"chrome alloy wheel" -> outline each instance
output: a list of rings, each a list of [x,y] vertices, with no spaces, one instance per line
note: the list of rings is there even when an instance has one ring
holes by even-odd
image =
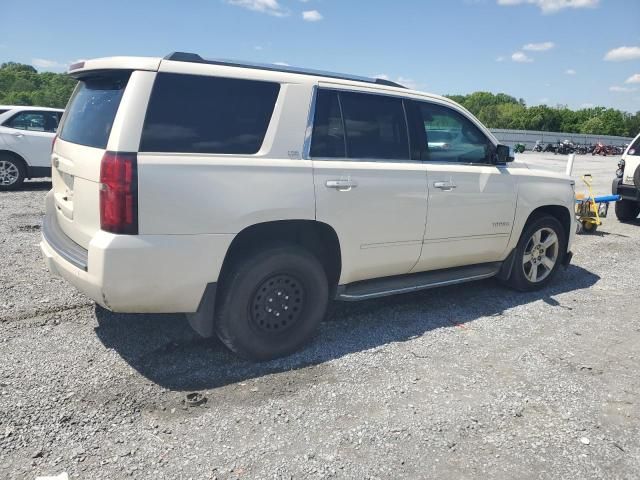
[[[558,260],[559,252],[559,239],[556,233],[550,228],[545,227],[536,231],[529,240],[525,247],[522,263],[525,276],[530,282],[535,283],[541,282],[550,275]]]
[[[14,184],[19,178],[20,174],[18,168],[14,163],[4,160],[0,160],[0,185],[5,186],[9,186]]]

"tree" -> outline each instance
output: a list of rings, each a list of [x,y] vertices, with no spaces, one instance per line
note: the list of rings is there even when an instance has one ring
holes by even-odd
[[[67,75],[48,72],[38,73],[36,69],[31,66],[13,62],[5,62],[0,65],[0,104],[15,105],[34,105],[50,107],[64,108],[74,88],[76,81]]]

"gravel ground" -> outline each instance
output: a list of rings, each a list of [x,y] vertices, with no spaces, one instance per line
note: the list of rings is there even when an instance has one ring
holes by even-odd
[[[336,304],[315,340],[306,350],[285,359],[257,365],[236,359],[217,342],[197,338],[180,315],[121,315],[105,311],[44,270],[38,247],[47,182],[29,182],[25,191],[0,195],[0,478],[25,479],[67,472],[71,478],[93,479],[138,478],[170,479],[253,478],[427,478],[450,479],[493,478],[639,479],[640,475],[640,374],[640,298],[637,292],[640,267],[640,224],[620,224],[612,215],[595,235],[577,237],[574,263],[543,292],[518,294],[488,281],[352,304]],[[592,170],[600,193],[608,193],[617,158],[584,157],[577,160],[576,173]],[[524,154],[520,158],[546,168],[563,169],[564,157]],[[207,401],[198,407],[184,403],[189,392],[201,392]]]

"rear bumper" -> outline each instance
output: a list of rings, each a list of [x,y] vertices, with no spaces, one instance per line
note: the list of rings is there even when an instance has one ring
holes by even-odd
[[[100,231],[95,234],[86,250],[86,268],[65,248],[70,246],[68,242],[82,249],[66,236],[66,243],[52,236],[50,226],[46,235],[44,229],[40,246],[48,269],[53,273],[62,277],[100,305],[112,311],[132,313],[191,313],[197,311],[207,285],[216,281],[226,252],[234,235],[115,235]],[[54,213],[52,218],[46,218],[45,224],[57,221]]]
[[[612,186],[612,194],[616,194],[621,196],[625,200],[629,200],[636,201],[640,202],[640,189],[639,189],[633,185],[623,184],[621,179],[614,179]]]

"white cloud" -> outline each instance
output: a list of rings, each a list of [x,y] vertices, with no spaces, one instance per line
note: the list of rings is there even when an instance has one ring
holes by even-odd
[[[385,80],[392,81],[399,84],[404,86],[412,90],[417,90],[421,88],[421,84],[410,78],[399,76],[395,78],[391,78],[388,74],[380,73],[382,74],[373,75],[373,79],[374,78]]]
[[[505,59],[505,57],[503,56],[499,56],[494,60],[497,62],[503,62]]]
[[[540,104],[545,105],[549,103],[549,98],[548,98],[544,97],[546,98],[541,98],[540,100]]]
[[[576,9],[581,8],[591,8],[595,7],[599,4],[599,0],[497,0],[497,5],[509,6],[527,4],[538,6],[544,14],[551,14],[567,8],[572,8]]]
[[[259,45],[255,45],[257,46],[254,46],[254,50],[258,51],[262,51],[263,50],[263,46]]]
[[[511,57],[512,61],[519,63],[529,63],[533,62],[533,59],[527,56],[524,52],[518,51],[514,53],[513,53]]]
[[[573,69],[567,69],[566,71],[565,69],[565,74],[568,75],[576,75],[577,72]]]
[[[633,75],[626,80],[625,83],[629,84],[634,83],[640,83],[640,73]]]
[[[634,92],[638,89],[634,87],[613,86],[612,86],[608,89],[612,92],[623,93]]]
[[[320,21],[324,18],[323,16],[319,11],[315,10],[308,10],[310,11],[306,11],[302,12],[302,16],[303,20],[310,22],[315,22]]]
[[[246,9],[279,17],[287,16],[290,13],[282,7],[277,0],[226,0],[231,5],[238,6]]]
[[[596,107],[595,106],[595,104],[591,103],[584,103],[580,105],[580,108],[587,109]]]
[[[610,50],[605,56],[604,59],[606,61],[624,61],[629,60],[640,59],[640,46],[633,46],[631,47],[625,46],[624,46]]]
[[[58,62],[58,61],[46,59],[38,58],[33,58],[31,62],[33,66],[40,68],[47,69],[57,69],[66,68],[67,64]]]
[[[523,46],[522,49],[528,51],[547,51],[555,47],[555,44],[552,42],[544,42],[542,43],[530,43]]]

